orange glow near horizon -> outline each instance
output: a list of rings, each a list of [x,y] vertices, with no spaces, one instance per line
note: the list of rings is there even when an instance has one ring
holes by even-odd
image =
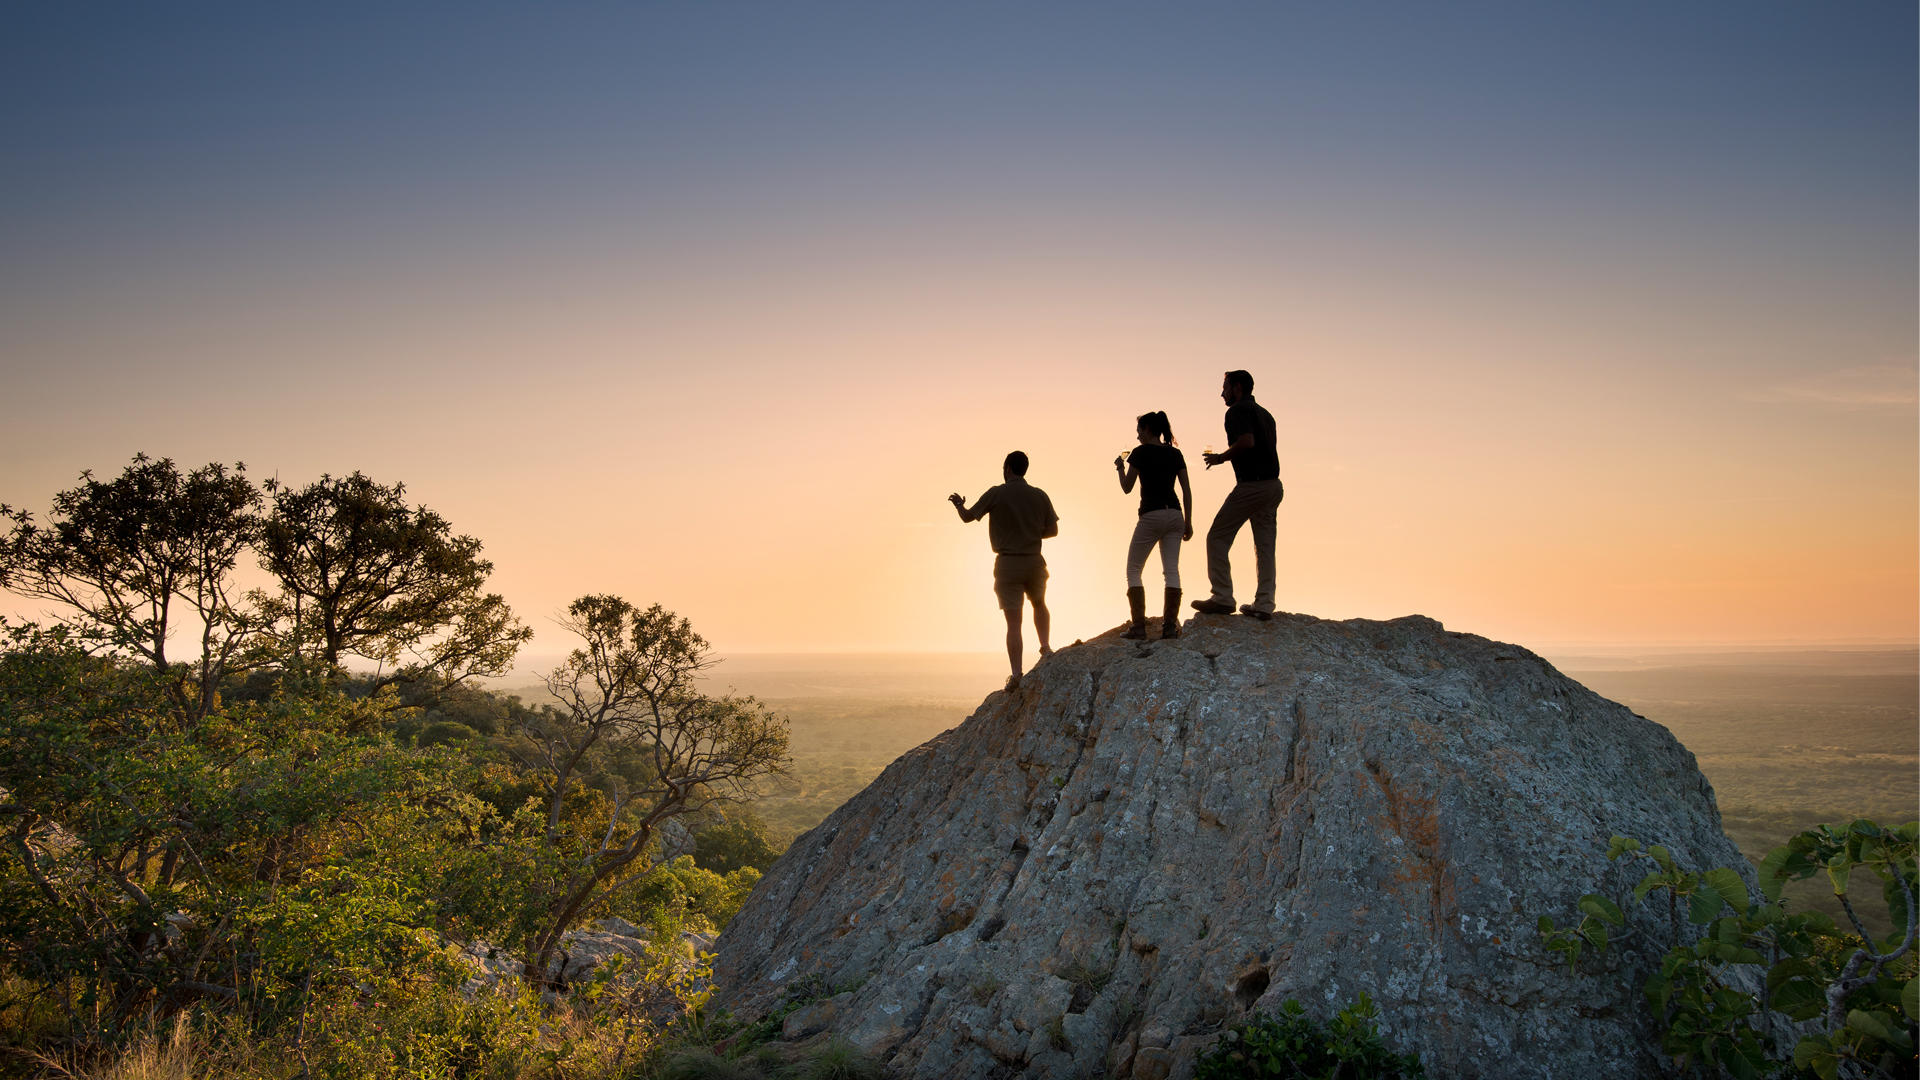
[[[1124,618],[1122,564],[1136,499],[1121,495],[1109,465],[1141,411],[1166,408],[1191,462],[1199,534],[1231,484],[1230,470],[1199,468],[1200,448],[1223,443],[1216,390],[1222,369],[1247,366],[1279,426],[1286,499],[1279,516],[1280,607],[1333,618],[1429,614],[1456,628],[1527,644],[1914,640],[1917,596],[1913,406],[1807,400],[1737,373],[1672,380],[1617,341],[1564,342],[1555,327],[1513,328],[1490,301],[1402,331],[1375,325],[1369,301],[1257,319],[1225,307],[1206,281],[1156,283],[1088,265],[1059,275],[1075,288],[1009,296],[983,265],[970,280],[948,267],[917,306],[883,274],[858,282],[782,282],[751,319],[712,311],[557,310],[548,316],[431,308],[318,343],[283,325],[189,327],[163,351],[147,346],[156,373],[272,336],[283,353],[355,357],[313,382],[296,365],[267,384],[226,377],[212,393],[223,422],[196,430],[129,399],[84,438],[42,427],[35,460],[10,462],[7,501],[40,506],[83,467],[110,473],[137,449],[183,461],[246,459],[255,475],[294,480],[357,469],[395,481],[485,543],[499,589],[536,630],[535,654],[566,648],[550,617],[577,594],[608,591],[679,610],[723,651],[991,651],[999,641],[985,525],[961,525],[943,500],[954,489],[972,499],[995,481],[1005,451],[1024,448],[1063,520],[1047,549],[1057,643],[1102,632]],[[1197,539],[1182,550],[1189,598],[1205,587],[1204,549]],[[1251,593],[1251,539],[1235,546],[1236,586]],[[1911,402],[1911,374],[1892,364],[1877,377]],[[318,401],[310,412],[261,407],[288,394]]]

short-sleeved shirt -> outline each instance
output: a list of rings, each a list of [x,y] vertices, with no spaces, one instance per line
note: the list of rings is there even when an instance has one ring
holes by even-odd
[[[1273,480],[1279,478],[1276,425],[1270,413],[1256,403],[1252,395],[1247,395],[1227,410],[1225,418],[1226,435],[1230,446],[1245,434],[1251,434],[1255,442],[1252,447],[1235,453],[1231,460],[1237,482]]]
[[[1045,491],[1029,484],[1021,477],[987,490],[973,506],[974,517],[983,515],[988,518],[990,543],[994,552],[1005,555],[1039,555],[1043,537],[1056,531],[1058,518]]]
[[[1157,443],[1141,445],[1132,450],[1127,459],[1129,466],[1137,470],[1140,487],[1140,514],[1169,509],[1181,509],[1175,497],[1175,477],[1186,466],[1180,450],[1170,445]]]

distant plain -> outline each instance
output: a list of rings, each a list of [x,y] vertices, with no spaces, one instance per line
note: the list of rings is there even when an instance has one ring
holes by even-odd
[[[1755,860],[1805,827],[1866,817],[1884,823],[1914,820],[1920,801],[1920,650],[1907,648],[1742,651],[1569,650],[1544,654],[1566,675],[1670,729],[1694,754],[1715,791],[1727,832],[1747,857]],[[710,673],[712,688],[757,696],[791,721],[793,766],[791,774],[770,784],[753,807],[783,844],[812,826],[865,786],[899,755],[964,720],[1003,679],[1004,657],[984,654],[760,654],[729,657]],[[1811,882],[1789,895],[1840,914]],[[536,688],[518,691],[531,702],[543,696]]]

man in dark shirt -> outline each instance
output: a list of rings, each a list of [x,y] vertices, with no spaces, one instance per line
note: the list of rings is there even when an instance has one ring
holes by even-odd
[[[1023,596],[1032,600],[1041,659],[1051,654],[1049,643],[1050,617],[1044,601],[1047,570],[1041,551],[1041,539],[1057,535],[1057,518],[1047,493],[1025,482],[1028,460],[1024,453],[1016,450],[1007,456],[1003,465],[1003,484],[988,489],[970,509],[958,492],[948,497],[964,523],[988,517],[990,543],[995,553],[994,588],[1007,622],[1006,644],[1012,672],[1006,688],[1017,689],[1022,671],[1023,647],[1021,628]]]
[[[1229,445],[1223,453],[1203,455],[1207,468],[1223,462],[1232,462],[1237,482],[1219,510],[1207,534],[1207,557],[1211,597],[1191,603],[1194,609],[1204,614],[1229,614],[1235,611],[1228,552],[1242,525],[1250,523],[1256,554],[1257,588],[1253,602],[1237,610],[1265,621],[1274,612],[1276,512],[1284,494],[1278,467],[1276,425],[1270,413],[1256,403],[1252,395],[1253,377],[1242,369],[1224,374],[1221,396],[1227,407],[1225,426]]]

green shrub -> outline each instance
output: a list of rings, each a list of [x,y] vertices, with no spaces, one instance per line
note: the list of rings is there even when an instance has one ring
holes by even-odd
[[[719,932],[737,913],[762,875],[750,865],[723,875],[696,866],[693,856],[684,855],[669,862],[652,867],[633,884],[620,890],[608,905],[608,912],[637,923],[649,922],[657,910],[670,910],[685,917],[691,929]]]
[[[1364,991],[1357,1001],[1324,1023],[1307,1015],[1301,1003],[1290,999],[1283,1003],[1278,1014],[1260,1017],[1234,1027],[1215,1046],[1196,1059],[1195,1080],[1237,1080],[1272,1077],[1305,1080],[1392,1080],[1425,1076],[1417,1057],[1393,1053],[1382,1043],[1374,1022],[1379,1010]]]
[[[748,808],[738,807],[715,813],[713,824],[696,827],[693,832],[695,842],[694,861],[701,868],[723,875],[749,866],[762,873],[769,869],[785,848],[773,841],[764,822]]]
[[[1697,872],[1679,865],[1667,848],[1615,835],[1607,857],[1643,860],[1652,867],[1631,894],[1635,906],[1663,893],[1672,945],[1643,987],[1662,1030],[1661,1048],[1684,1071],[1748,1078],[1780,1075],[1826,1079],[1913,1076],[1916,1018],[1920,1016],[1920,965],[1914,953],[1917,891],[1915,851],[1920,822],[1887,829],[1864,819],[1843,827],[1820,826],[1795,836],[1759,864],[1760,895],[1752,895],[1737,872],[1726,867]],[[1576,969],[1585,951],[1599,953],[1634,933],[1619,902],[1590,893],[1580,899],[1581,921],[1562,929],[1547,915],[1538,920],[1544,943]],[[1825,873],[1855,932],[1848,934],[1820,912],[1789,912],[1780,895],[1785,884]],[[1875,883],[1894,930],[1875,940],[1856,915],[1857,881]],[[1786,1046],[1773,1045],[1761,1029],[1770,1012],[1775,1020],[1818,1023],[1819,1029]],[[1757,994],[1741,987],[1762,985]]]
[[[878,1061],[844,1038],[834,1037],[809,1055],[799,1070],[799,1080],[879,1080],[885,1073]]]

